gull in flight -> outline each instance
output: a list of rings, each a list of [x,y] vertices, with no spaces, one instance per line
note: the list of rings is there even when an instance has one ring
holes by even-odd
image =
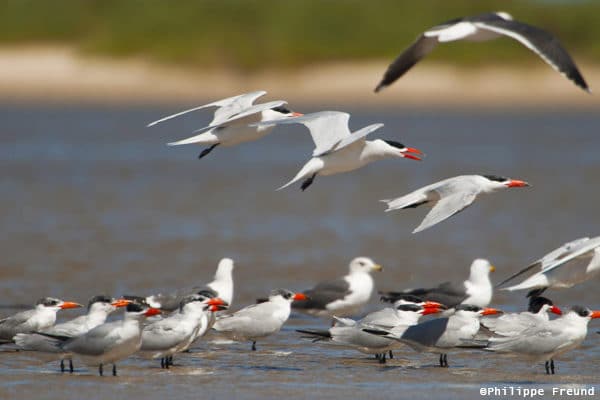
[[[454,19],[437,26],[433,27],[421,34],[413,44],[402,52],[390,65],[375,90],[376,93],[390,85],[404,74],[418,62],[427,55],[440,43],[450,42],[459,40],[474,41],[485,41],[494,39],[504,36],[516,40],[539,56],[554,69],[570,80],[576,85],[587,92],[591,91],[568,52],[553,35],[539,28],[514,20],[511,15],[505,12],[495,12]]]
[[[378,139],[370,141],[365,139],[368,134],[382,127],[381,123],[373,124],[351,133],[348,125],[350,114],[336,111],[322,111],[291,119],[281,119],[274,121],[267,121],[255,125],[259,127],[276,125],[300,123],[307,127],[315,145],[312,157],[291,181],[276,190],[281,190],[303,179],[301,186],[303,191],[311,185],[317,175],[326,176],[351,171],[362,167],[374,161],[394,157],[407,158],[415,160],[421,159],[413,154],[423,154],[418,150],[404,145],[395,141]]]
[[[414,208],[426,204],[434,206],[422,222],[412,233],[416,233],[424,230],[456,214],[471,205],[480,194],[491,193],[502,189],[529,186],[528,182],[494,175],[464,175],[443,180],[424,187],[406,195],[394,199],[382,200],[388,207],[385,212],[400,209]]]
[[[149,124],[150,127],[197,110],[212,107],[216,107],[212,121],[206,126],[195,131],[193,133],[203,132],[191,137],[167,144],[173,146],[189,144],[197,144],[209,146],[200,153],[199,158],[202,158],[211,152],[217,145],[231,146],[250,141],[256,140],[268,134],[272,129],[274,125],[251,126],[252,124],[263,121],[296,117],[304,114],[291,111],[285,107],[286,101],[274,101],[253,105],[256,99],[266,94],[266,91],[257,91],[224,99],[176,113],[162,118]]]

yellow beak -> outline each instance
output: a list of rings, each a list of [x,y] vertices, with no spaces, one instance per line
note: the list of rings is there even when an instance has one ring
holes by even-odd
[[[383,267],[380,265],[379,264],[375,264],[375,266],[374,264],[372,268],[373,270],[374,271],[383,271]]]
[[[495,272],[496,268],[495,266],[491,265],[490,266],[490,272]]]

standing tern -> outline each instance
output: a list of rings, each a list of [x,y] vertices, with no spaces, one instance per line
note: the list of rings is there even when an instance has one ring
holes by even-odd
[[[233,299],[234,284],[232,274],[234,267],[234,263],[232,259],[228,258],[222,258],[219,262],[213,281],[203,286],[198,286],[191,288],[182,289],[172,293],[161,294],[161,293],[145,297],[145,301],[154,308],[159,308],[163,311],[171,312],[179,309],[180,303],[185,297],[199,292],[205,290],[210,290],[214,291],[214,297],[220,298],[230,305]],[[139,296],[125,296],[125,298],[136,298]]]
[[[498,335],[505,336],[513,336],[518,335],[527,329],[540,326],[550,321],[548,313],[550,312],[558,315],[562,315],[561,309],[555,305],[551,300],[544,297],[533,297],[530,298],[528,311],[519,313],[507,313],[497,318],[482,318],[481,323],[485,328]]]
[[[379,292],[382,296],[382,300],[393,302],[405,295],[414,295],[429,300],[438,302],[448,307],[454,307],[460,304],[469,304],[481,307],[485,307],[489,305],[491,301],[493,293],[493,287],[489,276],[490,272],[494,272],[495,268],[487,259],[475,259],[471,265],[469,278],[460,284],[448,282],[444,282],[436,287],[430,288],[409,289],[395,292]]]
[[[304,301],[292,303],[293,310],[321,317],[331,317],[334,315],[340,317],[350,316],[360,313],[371,297],[374,286],[373,278],[371,276],[371,272],[376,271],[382,271],[383,267],[367,257],[359,257],[352,260],[349,265],[349,273],[344,277],[334,280],[319,283],[311,289],[304,291],[308,299]]]
[[[520,290],[530,290],[528,296],[541,294],[548,288],[568,288],[594,277],[600,272],[600,236],[591,239],[586,237],[569,242],[554,250],[497,285],[499,287],[534,269],[538,268],[541,270],[518,284],[502,289],[511,291]]]
[[[422,222],[412,233],[416,233],[424,230],[456,214],[471,205],[480,194],[491,193],[502,189],[529,186],[528,182],[494,175],[462,175],[443,180],[419,189],[404,196],[393,199],[381,200],[388,205],[386,212],[399,209],[415,208],[424,204],[432,205],[433,207]]]
[[[463,346],[466,341],[473,339],[478,332],[480,327],[480,316],[498,314],[502,312],[493,308],[483,308],[471,305],[462,304],[455,307],[455,312],[450,316],[426,321],[409,327],[400,334],[393,333],[393,330],[378,328],[363,328],[364,331],[373,334],[382,336],[399,341],[408,345],[417,351],[436,353],[440,354],[439,362],[441,367],[448,367],[447,356],[447,351]]]
[[[213,327],[214,329],[232,340],[239,341],[252,341],[252,351],[256,350],[256,340],[278,332],[289,317],[291,310],[291,305],[292,301],[301,300],[306,300],[306,295],[299,293],[294,293],[288,290],[282,289],[277,289],[272,291],[267,301],[249,306],[230,314],[219,317]]]
[[[315,341],[326,340],[335,344],[350,347],[366,354],[375,354],[381,363],[386,363],[386,353],[391,351],[400,345],[396,340],[370,334],[362,330],[364,327],[390,329],[396,334],[402,334],[405,329],[418,323],[419,317],[440,312],[440,304],[433,302],[425,302],[418,304],[405,302],[401,299],[399,304],[395,304],[394,308],[387,308],[369,314],[362,319],[357,321],[345,318],[336,318],[336,325],[327,330],[296,330],[301,333],[306,334]]]
[[[102,295],[92,297],[88,304],[88,312],[84,315],[75,318],[66,322],[54,325],[45,329],[39,331],[48,334],[66,337],[77,337],[106,322],[107,316],[119,307],[123,307],[130,303],[130,300],[120,299],[116,300],[108,296]],[[72,356],[56,347],[54,340],[38,333],[20,333],[14,336],[15,343],[23,350],[36,351],[50,353],[59,353],[61,359],[60,364],[61,373],[65,371],[64,360],[69,359],[69,369],[72,374],[73,370]]]
[[[171,146],[190,144],[210,145],[200,153],[199,158],[206,156],[218,145],[233,146],[245,142],[256,140],[268,134],[272,129],[274,125],[249,126],[257,122],[302,116],[301,113],[293,112],[285,107],[286,101],[273,101],[257,105],[253,104],[256,99],[266,94],[266,91],[257,91],[228,98],[173,114],[148,124],[149,127],[185,114],[198,110],[211,107],[217,107],[212,120],[209,125],[196,131],[201,133],[192,137],[167,144]]]
[[[77,303],[49,297],[39,299],[36,303],[35,308],[17,313],[6,318],[0,320],[0,343],[8,343],[12,342],[15,335],[19,333],[30,333],[48,328],[56,323],[56,312],[62,309],[68,309],[82,307],[82,305]]]
[[[348,126],[350,114],[336,111],[322,111],[291,119],[281,119],[274,121],[267,121],[255,125],[260,126],[266,126],[301,123],[308,128],[315,145],[312,157],[291,181],[276,190],[281,190],[300,180],[304,180],[300,187],[303,191],[311,185],[317,175],[326,176],[351,171],[362,167],[371,162],[387,158],[398,157],[419,160],[421,159],[413,154],[423,154],[419,150],[405,146],[398,142],[378,139],[371,141],[365,139],[368,134],[382,127],[381,123],[370,125],[352,133]]]
[[[132,302],[127,305],[123,319],[99,325],[82,335],[72,338],[64,336],[39,333],[58,340],[57,346],[62,350],[79,357],[88,365],[98,366],[99,375],[103,376],[103,364],[113,363],[112,375],[117,376],[116,362],[128,357],[138,351],[141,346],[142,324],[146,317],[160,314],[160,310],[140,303]]]
[[[515,355],[531,359],[535,362],[545,361],[546,374],[555,374],[554,358],[581,345],[587,334],[588,324],[591,319],[600,318],[600,311],[593,311],[581,306],[574,306],[570,311],[561,317],[550,321],[540,326],[535,326],[523,331],[518,335],[506,337],[494,337],[489,339],[486,350],[503,353],[511,353]]]
[[[161,358],[161,368],[169,368],[172,363],[172,358],[175,353],[179,353],[188,349],[196,339],[204,334],[208,327],[210,318],[209,313],[226,308],[226,304],[222,299],[212,297],[206,293],[187,296],[181,301],[179,312],[144,326],[142,333],[142,344],[140,350],[153,358]]]
[[[385,73],[375,90],[377,92],[388,86],[398,79],[436,47],[438,43],[442,43],[460,40],[473,41],[485,41],[494,39],[504,36],[516,40],[535,53],[553,68],[566,77],[579,87],[588,92],[591,91],[568,52],[563,47],[555,36],[541,29],[515,20],[507,12],[495,12],[454,19],[437,26],[431,28],[419,36],[416,41],[394,60]]]

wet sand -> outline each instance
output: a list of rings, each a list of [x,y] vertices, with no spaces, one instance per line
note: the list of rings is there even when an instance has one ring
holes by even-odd
[[[186,135],[209,118],[201,114],[152,129],[143,128],[147,122],[177,109],[173,107],[0,106],[0,194],[0,283],[3,304],[30,304],[45,294],[84,302],[94,294],[152,293],[158,290],[167,291],[210,280],[221,256],[236,260],[234,309],[250,303],[276,286],[302,291],[316,281],[343,275],[351,258],[361,255],[371,256],[386,268],[374,277],[380,290],[412,287],[465,278],[472,259],[486,256],[498,267],[492,278],[496,283],[558,245],[577,237],[598,235],[597,207],[600,198],[599,113],[582,111],[430,110],[403,108],[356,110],[350,122],[353,128],[380,121],[387,124],[377,136],[419,148],[427,154],[425,161],[388,160],[345,175],[318,178],[304,194],[296,186],[280,192],[273,191],[295,174],[312,150],[308,136],[299,126],[275,133],[257,142],[231,148],[218,149],[199,162],[197,147],[168,148],[163,143]],[[421,355],[404,348],[384,367],[373,359],[351,350],[303,341],[293,329],[326,327],[327,321],[294,316],[279,334],[259,343],[259,352],[249,352],[249,344],[224,345],[201,341],[191,354],[178,355],[174,369],[163,372],[158,363],[133,357],[119,364],[119,378],[100,377],[77,363],[75,376],[60,375],[56,361],[40,361],[29,353],[0,353],[0,398],[87,398],[91,399],[238,398],[374,398],[480,398],[479,388],[491,386],[561,387],[598,384],[599,324],[592,321],[585,346],[558,359],[558,375],[545,376],[542,365],[482,353],[460,352],[449,355],[450,369],[437,369],[437,355]],[[396,196],[433,181],[461,173],[493,173],[528,180],[534,187],[490,195],[455,217],[415,236],[410,233],[424,216],[425,209],[385,214],[380,199]],[[547,293],[559,305],[583,304],[600,309],[596,280],[572,289]],[[523,308],[525,296],[497,292],[492,304],[509,311]],[[78,314],[71,311],[62,313],[62,319]],[[369,309],[380,307],[374,297]]]

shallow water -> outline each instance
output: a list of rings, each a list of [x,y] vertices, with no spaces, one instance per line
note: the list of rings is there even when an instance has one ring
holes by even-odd
[[[497,282],[558,245],[577,237],[599,234],[597,208],[600,198],[600,114],[553,110],[485,111],[362,110],[351,117],[353,129],[376,121],[387,124],[376,137],[399,140],[428,154],[423,162],[390,159],[344,175],[318,178],[304,194],[296,186],[280,192],[273,191],[296,173],[312,150],[308,135],[299,126],[279,131],[257,142],[231,148],[219,148],[199,162],[197,147],[166,148],[163,143],[182,137],[208,120],[201,114],[148,130],[144,124],[174,109],[136,108],[2,106],[0,136],[0,272],[1,306],[33,303],[39,296],[50,295],[84,302],[94,294],[152,293],[209,281],[220,258],[228,255],[236,261],[235,309],[279,286],[301,291],[316,281],[344,274],[350,258],[366,254],[386,267],[375,278],[379,289],[414,287],[451,279],[464,279],[473,258],[488,257],[498,268],[492,279]],[[60,375],[55,362],[38,360],[31,354],[0,352],[0,397],[34,398],[147,398],[306,398],[413,397],[476,398],[482,386],[551,387],[572,384],[596,385],[600,335],[590,333],[583,347],[560,358],[557,376],[545,377],[542,365],[480,353],[461,352],[449,355],[450,369],[436,369],[437,357],[400,349],[385,367],[353,350],[302,341],[294,328],[327,326],[327,322],[305,317],[293,317],[281,333],[259,343],[259,352],[249,352],[249,345],[200,342],[192,353],[176,357],[176,368],[163,372],[157,363],[133,357],[121,363],[118,379],[95,377],[95,371],[78,366],[76,376]],[[485,197],[459,215],[415,236],[411,234],[426,212],[418,209],[385,214],[380,199],[397,196],[440,179],[466,173],[494,173],[530,181],[532,189],[512,190]],[[560,305],[581,304],[600,309],[597,280],[572,289],[547,293]],[[510,311],[524,307],[524,296],[496,293],[493,304]],[[598,322],[592,322],[590,332],[600,330]],[[379,307],[374,296],[370,309]],[[67,311],[62,319],[77,314]]]

